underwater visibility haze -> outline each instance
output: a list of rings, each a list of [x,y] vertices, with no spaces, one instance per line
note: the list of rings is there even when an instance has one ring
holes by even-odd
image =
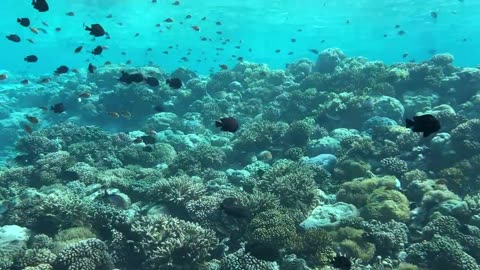
[[[204,1],[182,0],[5,0],[0,10],[0,270],[271,270],[361,270],[480,270],[480,29],[478,25],[480,1],[466,0],[344,0]]]

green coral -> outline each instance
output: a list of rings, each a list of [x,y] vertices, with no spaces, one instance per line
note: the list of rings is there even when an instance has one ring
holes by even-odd
[[[480,152],[480,119],[472,119],[459,125],[451,131],[451,142],[458,154],[462,156],[467,157],[474,155]]]
[[[367,203],[362,210],[362,215],[368,219],[373,219],[386,222],[391,220],[404,221],[404,222],[408,220],[410,211],[409,206],[409,202],[405,195],[397,190],[388,189],[384,188],[385,187],[376,189],[369,195],[367,199]]]
[[[369,175],[371,168],[369,163],[359,160],[355,160],[348,158],[340,160],[337,164],[335,168],[335,178],[344,180],[349,181],[353,180],[353,179],[361,177],[365,177]]]
[[[131,145],[121,149],[117,154],[120,161],[125,165],[139,165],[143,167],[152,167],[158,164],[164,163],[169,164],[174,160],[176,156],[176,152],[174,148],[170,145],[165,143],[156,143],[153,147],[153,152],[144,151],[144,147],[139,147],[139,145]]]
[[[337,241],[341,251],[346,254],[350,257],[363,259],[362,261],[366,262],[371,260],[375,254],[376,249],[374,244],[366,241],[363,236],[365,232],[364,230],[351,227],[343,227],[331,233],[336,243]]]
[[[85,227],[74,227],[72,228],[66,229],[59,232],[55,235],[54,240],[55,249],[56,251],[60,251],[66,247],[67,246],[74,243],[91,238],[95,238],[96,236],[95,235],[89,228]]]
[[[396,180],[394,177],[386,176],[384,177],[378,177],[352,181],[343,183],[340,188],[336,195],[338,201],[342,201],[348,203],[353,204],[359,208],[364,206],[367,204],[369,195],[376,189],[383,186],[394,190],[396,184]]]

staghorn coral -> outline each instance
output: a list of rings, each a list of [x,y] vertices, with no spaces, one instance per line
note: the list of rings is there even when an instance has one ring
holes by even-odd
[[[50,250],[46,248],[35,248],[31,249],[27,249],[22,251],[22,253],[18,254],[16,259],[15,259],[13,264],[12,269],[24,269],[28,267],[38,267],[41,265],[52,265],[56,259],[56,255]]]
[[[211,252],[217,245],[218,241],[213,231],[201,227],[197,224],[166,216],[157,216],[153,217],[140,217],[133,221],[131,228],[131,237],[137,240],[132,242],[136,256],[140,256],[141,260],[141,268],[147,270],[152,269],[187,269],[181,267],[193,267],[198,266],[205,262],[209,257]]]
[[[106,244],[99,239],[91,238],[68,246],[59,253],[54,263],[54,270],[113,270],[113,265],[112,258],[108,252]]]

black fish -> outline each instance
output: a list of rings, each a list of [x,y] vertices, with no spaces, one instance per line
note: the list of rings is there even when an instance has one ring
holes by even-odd
[[[159,80],[154,77],[149,77],[145,78],[145,83],[152,87],[156,87],[159,86]]]
[[[343,255],[338,254],[332,259],[331,263],[334,268],[342,270],[350,270],[352,266],[352,263],[349,258]]]
[[[238,122],[235,118],[231,117],[226,117],[228,118],[222,118],[218,121],[215,121],[215,126],[217,127],[221,127],[222,132],[223,131],[232,132],[232,133],[237,131],[239,127],[239,123]]]
[[[433,115],[427,114],[426,115],[416,116],[413,117],[413,120],[409,119],[406,119],[406,126],[407,128],[411,128],[413,132],[423,132],[423,137],[427,137],[432,134],[440,130],[441,126],[439,121]]]
[[[34,55],[30,55],[26,57],[23,59],[27,62],[31,62],[30,63],[36,62],[38,61],[38,57]]]
[[[100,24],[92,24],[91,27],[85,26],[85,30],[88,31],[90,31],[90,35],[92,35],[96,37],[100,37],[106,34],[105,30],[103,28]]]
[[[17,21],[19,24],[25,27],[29,27],[30,25],[30,20],[27,18],[18,18]]]
[[[97,46],[92,52],[92,54],[96,55],[100,55],[103,51],[103,50],[102,46]]]
[[[165,107],[162,105],[160,104],[153,107],[153,109],[157,112],[165,112]]]
[[[82,52],[81,51],[83,48],[83,46],[81,46],[77,47],[74,51],[76,53]]]
[[[168,84],[171,88],[176,89],[178,89],[182,87],[182,84],[181,80],[177,78],[172,78],[174,79],[168,79],[166,80],[166,84]]]
[[[250,242],[252,243],[247,243],[245,246],[245,253],[249,253],[252,256],[260,260],[269,261],[276,261],[280,259],[280,253],[278,249],[271,245],[265,244],[266,243],[254,242]]]
[[[69,69],[67,66],[63,65],[59,67],[58,67],[54,73],[56,75],[58,75],[66,73],[70,70]]]
[[[438,15],[438,13],[434,11],[433,10],[430,14],[433,19],[437,19]]]
[[[64,104],[62,103],[57,103],[50,107],[51,110],[55,113],[61,113],[65,111]]]
[[[47,0],[32,0],[32,4],[34,8],[38,10],[40,12],[45,12],[49,10],[49,7],[46,1]]]
[[[156,142],[156,138],[152,136],[148,135],[144,135],[146,136],[142,136],[140,137],[145,144],[155,144]]]
[[[150,145],[145,146],[143,149],[145,152],[153,152],[154,148]]]
[[[134,83],[132,82],[138,83],[142,82],[144,79],[142,74],[141,73],[137,73],[129,74],[123,71],[121,76],[118,80],[121,82],[123,82],[129,84]]]
[[[21,39],[18,35],[14,34],[12,34],[5,37],[9,40],[17,43],[21,41]]]
[[[228,197],[223,200],[220,204],[220,209],[226,214],[233,217],[238,218],[247,218],[251,215],[249,209],[239,203],[238,199],[230,197]]]
[[[88,67],[88,71],[91,73],[94,73],[96,69],[96,68],[93,64],[89,63]]]

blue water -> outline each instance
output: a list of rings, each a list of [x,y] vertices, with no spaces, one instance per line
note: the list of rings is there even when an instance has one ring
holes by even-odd
[[[25,41],[18,44],[3,38],[0,42],[0,68],[15,73],[26,73],[41,74],[50,73],[61,65],[85,69],[87,60],[99,64],[106,62],[123,63],[130,59],[133,65],[145,65],[150,61],[167,71],[184,66],[201,73],[219,69],[218,64],[235,65],[238,55],[249,61],[266,63],[275,68],[283,68],[285,64],[304,57],[315,60],[316,56],[307,50],[314,49],[320,50],[331,47],[339,47],[348,55],[365,57],[390,63],[407,60],[421,61],[429,58],[432,52],[447,52],[455,55],[455,64],[461,66],[473,66],[478,64],[479,28],[472,26],[477,23],[480,1],[435,0],[423,1],[395,0],[375,1],[371,0],[303,1],[288,0],[276,1],[199,1],[185,0],[178,6],[173,6],[171,1],[160,0],[155,4],[148,0],[130,0],[52,1],[49,12],[40,13],[32,8],[29,1],[6,0],[2,4],[0,26],[1,36],[16,33]],[[110,41],[102,37],[94,41],[82,27],[83,23],[101,23],[111,36]],[[34,27],[46,29],[47,34],[40,33],[36,35],[17,24],[16,17],[29,17]],[[101,56],[93,57],[89,52],[98,45],[110,47]],[[31,53],[39,56],[39,62],[34,64],[24,63],[23,58]],[[167,30],[164,20],[169,17],[174,19],[171,30]],[[83,52],[75,56],[72,50],[81,45],[85,46]],[[166,55],[162,53],[170,45],[179,47]],[[439,14],[435,20],[429,15],[433,10]],[[199,32],[192,31],[193,24],[202,28]],[[188,56],[190,62],[183,62],[179,59],[184,56]],[[73,18],[64,14],[71,11],[76,12]],[[406,31],[402,37],[396,34],[400,29]],[[200,41],[201,37],[210,38],[214,41]],[[27,43],[26,38],[32,38],[35,44]],[[218,56],[215,48],[224,47]],[[231,40],[227,45],[221,44],[226,38]],[[193,17],[189,21],[184,18],[189,14]],[[406,59],[401,58],[404,53],[410,54]],[[216,21],[222,21],[221,27],[216,25]],[[59,32],[55,31],[56,26],[63,29]],[[298,42],[292,43],[290,38],[295,38]],[[42,21],[48,23],[49,27],[43,26]],[[146,52],[146,48],[153,48],[151,52]],[[275,49],[280,49],[281,53],[275,53]],[[215,33],[222,30],[222,36]],[[154,26],[158,23],[162,25],[158,28]],[[135,33],[140,33],[139,37],[134,37]],[[111,13],[112,19],[106,18]],[[201,17],[208,17],[204,22]],[[397,30],[394,25],[401,25]],[[122,57],[121,52],[128,53]]]

